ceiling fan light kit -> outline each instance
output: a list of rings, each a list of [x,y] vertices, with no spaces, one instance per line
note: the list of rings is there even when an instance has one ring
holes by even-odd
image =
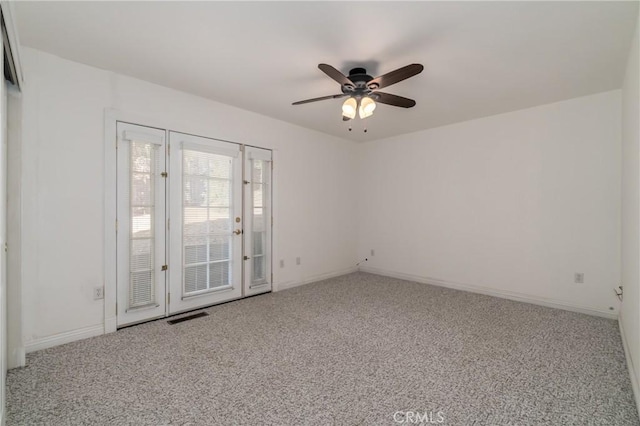
[[[356,114],[357,106],[357,101],[354,97],[350,97],[343,103],[342,108],[342,113],[343,117],[348,117],[346,118],[351,119],[355,118]]]
[[[376,107],[375,101],[371,98],[367,96],[362,98],[350,97],[343,103],[342,108],[342,113],[343,119],[354,119],[357,111],[360,118],[364,119],[371,116]]]
[[[376,107],[375,101],[370,97],[367,96],[362,98],[360,102],[359,113],[359,118],[364,119],[371,116]]]
[[[291,105],[297,105],[330,99],[349,97],[342,105],[342,113],[343,121],[353,120],[357,115],[362,119],[372,116],[376,106],[376,102],[398,107],[410,108],[416,105],[415,100],[379,91],[378,90],[409,78],[421,73],[424,68],[421,64],[411,64],[375,78],[367,74],[365,68],[352,68],[348,77],[329,64],[319,64],[318,68],[341,85],[342,94],[331,95],[295,102]]]

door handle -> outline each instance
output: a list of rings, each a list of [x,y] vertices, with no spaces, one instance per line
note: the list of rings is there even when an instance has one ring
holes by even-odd
[[[243,232],[241,231],[243,230],[237,229],[233,231],[234,234],[239,235]]]

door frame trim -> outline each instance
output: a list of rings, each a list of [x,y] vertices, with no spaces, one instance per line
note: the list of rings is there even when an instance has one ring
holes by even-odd
[[[104,334],[117,331],[116,299],[117,291],[116,249],[117,245],[115,228],[117,213],[116,209],[117,203],[116,185],[117,179],[117,153],[116,149],[117,129],[117,122],[123,122],[163,130],[167,132],[171,131],[196,136],[242,145],[271,150],[272,154],[272,160],[275,165],[279,155],[278,150],[272,147],[227,140],[203,135],[191,126],[180,123],[170,123],[166,121],[134,113],[127,112],[107,107],[104,111],[104,191],[103,208],[104,218],[103,225],[104,251],[103,255],[104,301],[103,309],[104,319]],[[274,265],[279,256],[277,252],[277,205],[277,172],[278,168],[276,164],[272,170],[272,199],[271,214],[273,219],[271,248],[272,252],[271,260],[272,282],[272,291],[277,291],[278,274]]]

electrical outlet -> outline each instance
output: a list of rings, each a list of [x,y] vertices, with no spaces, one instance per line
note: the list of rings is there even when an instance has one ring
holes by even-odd
[[[373,249],[371,249],[370,252],[371,257],[375,256],[375,250]]]
[[[301,265],[301,259],[300,257],[296,257],[296,265]]]
[[[103,287],[97,287],[95,288],[94,289],[94,300],[99,300],[104,298],[104,291]]]
[[[285,267],[285,263],[284,259],[281,259],[279,263],[280,264],[280,268],[284,268]]]
[[[580,284],[584,283],[584,273],[575,273],[574,278],[574,282]]]

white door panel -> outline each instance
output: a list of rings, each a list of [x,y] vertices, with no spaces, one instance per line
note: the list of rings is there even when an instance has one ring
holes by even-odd
[[[121,326],[160,317],[165,315],[166,275],[164,266],[166,258],[165,180],[164,176],[166,155],[165,132],[161,130],[118,122],[117,127],[117,283],[117,325]]]
[[[242,297],[242,235],[242,172],[241,153],[239,145],[170,131],[170,222],[170,294],[169,313],[171,314]]]
[[[244,248],[244,295],[247,296],[271,291],[272,286],[271,277],[271,186],[272,162],[272,151],[251,147],[245,147],[244,154]]]

